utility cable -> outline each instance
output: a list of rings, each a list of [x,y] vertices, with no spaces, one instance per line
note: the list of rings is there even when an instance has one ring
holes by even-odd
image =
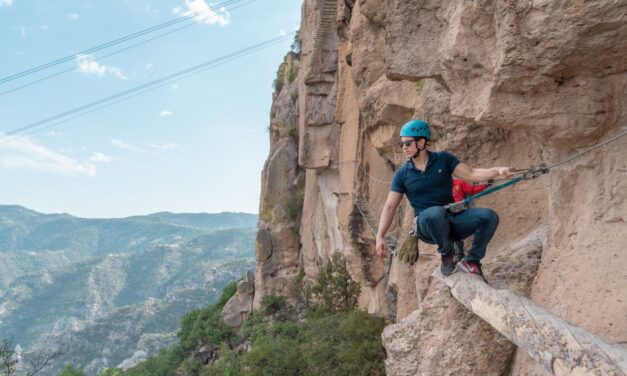
[[[0,145],[6,143],[11,142],[17,139],[34,134],[49,128],[65,123],[69,121],[89,114],[116,104],[125,101],[167,85],[174,81],[183,80],[194,75],[237,59],[244,56],[249,55],[260,50],[282,42],[284,40],[279,40],[258,49],[249,51],[240,55],[227,59],[206,67],[196,72],[193,72],[149,88],[106,104],[100,106],[85,112],[80,113],[69,118],[64,119],[57,122],[40,127],[22,135],[17,136],[7,140],[0,140]]]
[[[193,74],[196,74],[212,67],[217,64],[223,63],[231,60],[270,46],[291,38],[295,31],[284,35],[275,37],[260,43],[206,62],[153,81],[90,103],[73,109],[4,133],[4,137],[9,136],[39,127],[44,124],[73,115],[73,114],[78,113],[109,102],[141,92],[147,89],[156,88],[169,83],[173,80]]]
[[[194,25],[198,24],[195,20],[187,24],[169,31],[160,34],[150,38],[104,55],[96,58],[101,60],[147,43],[174,33]],[[3,92],[0,92],[0,97],[22,89],[47,80],[68,72],[73,71],[77,68],[73,66],[72,67],[30,82],[13,88]],[[242,4],[226,9],[224,11],[231,11],[249,4],[256,0],[250,0]]]
[[[177,18],[125,36],[116,39],[69,55],[35,67],[22,71],[6,77],[0,78],[0,84],[3,84],[25,76],[51,67],[60,64],[73,60],[78,55],[83,55],[98,51],[127,41],[153,32],[199,16],[207,12],[214,12],[212,7],[204,10],[190,14],[186,16]],[[227,0],[221,3],[216,4],[213,8],[218,8],[227,6],[243,0]]]

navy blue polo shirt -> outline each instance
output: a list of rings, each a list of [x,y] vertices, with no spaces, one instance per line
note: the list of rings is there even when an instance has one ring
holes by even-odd
[[[454,170],[460,162],[455,156],[445,151],[440,152],[428,152],[428,161],[424,172],[415,168],[415,167],[410,159],[395,172],[391,185],[391,191],[405,194],[414,210],[415,217],[424,209],[434,206],[442,206],[454,202],[452,194],[452,187],[453,181],[452,174]]]

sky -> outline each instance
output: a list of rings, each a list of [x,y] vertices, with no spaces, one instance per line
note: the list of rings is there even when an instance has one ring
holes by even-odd
[[[291,35],[300,25],[300,0],[222,0],[211,3],[204,0],[91,0],[60,0],[50,1],[0,0],[0,205],[20,205],[44,213],[68,213],[79,217],[96,218],[122,217],[163,211],[180,212],[258,212],[262,168],[269,149],[268,130],[273,81],[278,67],[294,39]],[[56,117],[70,111],[262,42],[282,35],[287,37],[266,48],[187,77],[176,77],[162,86],[116,103],[101,102],[108,106],[77,117],[98,107],[87,107],[84,111]],[[170,26],[96,51],[90,49],[173,20],[179,20]]]

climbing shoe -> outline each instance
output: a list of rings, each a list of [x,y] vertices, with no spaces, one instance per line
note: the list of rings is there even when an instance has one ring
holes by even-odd
[[[467,261],[464,257],[462,260],[457,263],[457,267],[464,272],[477,275],[481,277],[484,281],[484,282],[488,283],[482,271],[481,265],[482,264],[477,262]]]
[[[456,271],[456,269],[453,252],[449,252],[451,253],[441,255],[441,271],[444,276],[448,276],[452,274]]]

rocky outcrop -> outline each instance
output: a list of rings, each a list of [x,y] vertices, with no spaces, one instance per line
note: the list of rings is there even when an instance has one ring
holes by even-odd
[[[267,221],[257,240],[267,251],[258,256],[269,261],[277,248],[281,262],[263,277],[263,291],[284,291],[294,271],[302,264],[308,277],[314,277],[323,261],[333,252],[344,253],[351,276],[361,284],[360,306],[395,321],[384,333],[389,375],[422,374],[544,375],[537,363],[451,296],[448,288],[430,276],[440,262],[433,246],[421,246],[422,257],[414,267],[374,257],[374,237],[378,216],[386,198],[392,173],[405,160],[395,144],[400,126],[410,118],[424,118],[433,125],[432,150],[448,150],[475,167],[506,165],[522,168],[542,162],[553,164],[625,130],[627,119],[627,5],[617,1],[560,2],[543,1],[499,1],[304,0],[300,35],[302,44],[296,88],[298,95],[298,147],[293,150],[304,178],[304,205],[297,239],[278,240],[272,222],[285,227],[285,221]],[[500,225],[483,264],[492,285],[522,294],[559,317],[609,340],[627,343],[627,297],[622,286],[627,276],[621,260],[627,217],[627,136],[551,170],[550,174],[479,200],[478,205],[491,207],[500,214]],[[402,239],[411,224],[411,209],[404,202],[389,232],[391,242]],[[294,192],[292,180],[284,179],[272,189]],[[272,110],[287,109],[279,93]],[[280,143],[272,147],[268,165],[275,159]],[[336,4],[335,12],[329,11],[329,2]]]
[[[570,324],[525,298],[506,289],[498,290],[484,283],[480,277],[465,273],[456,273],[446,278],[437,268],[432,275],[443,282],[450,288],[452,295],[472,312],[484,320],[531,356],[548,371],[555,375],[619,375],[627,373],[627,348],[618,344],[610,342],[579,327]]]
[[[254,289],[254,274],[248,271],[244,279],[238,282],[236,293],[227,302],[223,308],[221,313],[221,317],[227,325],[238,331],[251,313],[253,309]]]
[[[286,57],[284,62],[279,68],[275,82],[275,90],[271,112],[270,135],[270,147],[271,153],[266,162],[262,173],[259,230],[256,243],[256,262],[254,306],[258,307],[262,297],[268,294],[287,295],[291,280],[299,272],[300,262],[299,229],[304,191],[304,172],[298,164],[299,155],[298,150],[299,131],[298,127],[299,111],[299,97],[298,82],[300,64],[297,53],[291,52]]]

